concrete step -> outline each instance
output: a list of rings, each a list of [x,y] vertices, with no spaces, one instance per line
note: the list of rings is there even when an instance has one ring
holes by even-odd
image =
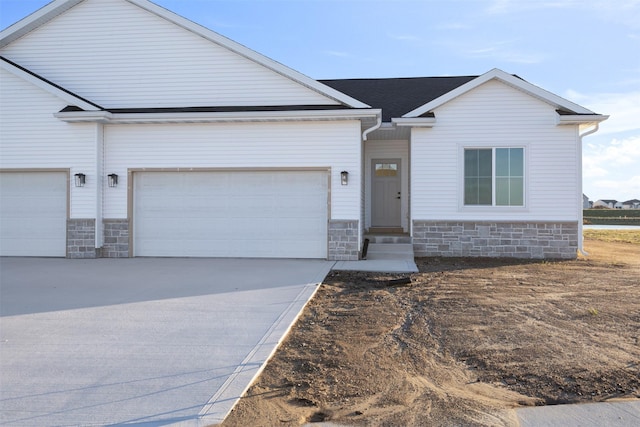
[[[407,234],[377,234],[379,235],[371,234],[365,234],[364,237],[365,239],[369,239],[370,244],[379,243],[391,244],[406,243],[411,243],[412,241],[411,237]]]
[[[379,252],[389,252],[393,253],[402,252],[408,252],[413,253],[413,245],[409,243],[370,243],[368,249],[368,253]]]
[[[413,260],[414,256],[413,245],[409,243],[369,243],[366,259],[371,260]]]

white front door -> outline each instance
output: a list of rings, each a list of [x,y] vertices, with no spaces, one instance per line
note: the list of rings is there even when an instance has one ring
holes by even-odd
[[[372,165],[371,169],[372,175],[371,179],[372,187],[372,227],[401,227],[401,201],[403,197],[401,187],[401,159],[372,159]]]

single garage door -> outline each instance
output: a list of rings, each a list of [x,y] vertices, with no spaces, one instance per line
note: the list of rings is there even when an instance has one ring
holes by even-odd
[[[41,256],[62,257],[66,255],[67,188],[67,172],[1,172],[0,177],[0,256]]]
[[[139,172],[134,174],[134,255],[139,256],[203,257],[260,257],[327,258],[328,176],[327,171],[238,171],[226,172]]]

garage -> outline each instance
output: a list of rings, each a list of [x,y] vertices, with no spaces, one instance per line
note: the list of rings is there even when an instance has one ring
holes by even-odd
[[[0,172],[0,256],[25,256],[64,257],[66,253],[67,192],[67,172]]]
[[[295,171],[216,171],[134,172],[133,177],[133,230],[134,256],[183,257],[257,257],[280,258],[327,258],[328,186],[328,170]]]

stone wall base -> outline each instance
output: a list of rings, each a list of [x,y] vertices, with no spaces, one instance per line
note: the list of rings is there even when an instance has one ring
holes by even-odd
[[[67,258],[81,259],[82,258],[96,258],[95,237],[95,219],[74,219],[67,219]]]
[[[448,257],[501,257],[547,259],[573,259],[577,258],[578,240],[578,222],[490,222],[413,220],[413,240],[415,257],[439,256]]]
[[[359,260],[359,255],[358,238],[359,220],[330,220],[328,229],[329,239],[329,247],[328,260]]]
[[[104,219],[103,221],[104,239],[101,256],[105,258],[129,258],[129,223],[128,219]]]

